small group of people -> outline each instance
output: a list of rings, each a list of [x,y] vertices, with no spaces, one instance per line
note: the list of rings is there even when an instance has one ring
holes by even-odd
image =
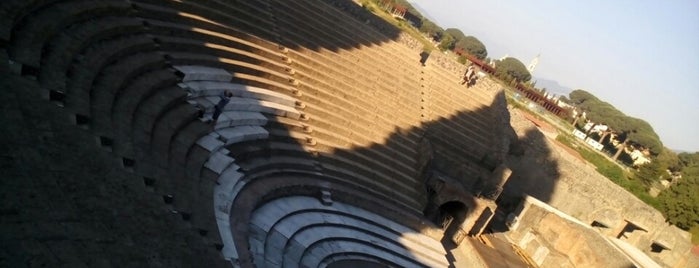
[[[461,84],[464,85],[465,83],[467,88],[472,86],[476,84],[478,78],[477,74],[476,76],[477,71],[473,64],[470,64],[467,68],[462,81]]]

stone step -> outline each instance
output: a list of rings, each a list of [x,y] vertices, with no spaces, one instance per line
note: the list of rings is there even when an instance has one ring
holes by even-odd
[[[141,21],[133,18],[111,17],[104,17],[71,26],[70,30],[64,31],[47,45],[48,47],[42,56],[41,68],[39,76],[43,88],[65,92],[68,77],[66,77],[73,60],[78,60],[81,53],[85,53],[87,49],[95,43],[107,39],[112,39],[127,35],[135,34],[144,31]],[[111,54],[113,59],[122,57],[115,55],[117,51],[123,51],[122,47],[110,48],[104,50]],[[129,53],[135,52],[132,48]],[[150,43],[151,46],[155,44]]]
[[[187,82],[183,83],[190,94],[190,98],[194,97],[209,96],[217,96],[226,90],[232,93],[234,97],[255,99],[273,102],[294,108],[297,104],[297,99],[284,94],[262,88],[240,84],[226,82],[204,81],[197,81],[195,82]]]
[[[42,48],[49,38],[56,35],[65,28],[76,22],[98,16],[121,15],[127,15],[130,10],[130,6],[127,2],[121,1],[97,1],[95,2],[68,2],[56,4],[50,8],[42,9],[30,15],[33,19],[27,20],[17,28],[13,29],[14,34],[8,48],[8,52],[13,60],[35,67],[39,67],[42,53]]]

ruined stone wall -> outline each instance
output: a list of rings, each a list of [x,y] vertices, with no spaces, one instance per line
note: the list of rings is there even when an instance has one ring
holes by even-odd
[[[541,267],[634,267],[622,252],[615,249],[613,245],[600,236],[591,228],[573,219],[567,218],[539,201],[527,198],[522,205],[522,211],[517,221],[507,235]]]
[[[594,222],[607,226],[597,228],[602,234],[612,237],[618,237],[629,223],[640,228],[624,234],[621,238],[647,254],[657,262],[669,267],[676,267],[684,263],[689,256],[690,238],[688,233],[666,223],[662,214],[597,172],[594,167],[570,153],[554,140],[546,139],[533,123],[526,119],[519,110],[511,109],[512,118],[511,123],[521,141],[516,145],[522,148],[523,156],[511,155],[507,160],[514,173],[506,186],[506,192],[510,195],[526,193],[590,225]],[[651,252],[651,245],[655,242],[666,244],[673,249],[659,252]]]

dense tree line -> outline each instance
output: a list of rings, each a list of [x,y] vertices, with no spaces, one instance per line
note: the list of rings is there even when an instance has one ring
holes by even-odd
[[[586,117],[594,122],[608,125],[613,131],[618,133],[622,144],[617,148],[620,152],[624,146],[632,145],[649,149],[653,157],[650,163],[643,165],[632,171],[628,179],[636,181],[644,186],[646,190],[653,186],[659,187],[659,182],[664,180],[672,183],[670,187],[660,193],[653,203],[665,216],[669,222],[683,229],[688,230],[694,226],[699,226],[699,153],[685,153],[677,154],[664,146],[650,124],[643,120],[627,116],[612,105],[599,99],[590,93],[583,90],[575,90],[569,94],[570,102],[586,112]],[[681,178],[672,176],[681,175]]]
[[[632,145],[649,149],[653,155],[659,155],[664,148],[658,136],[650,124],[643,120],[625,115],[625,114],[617,109],[612,105],[599,99],[590,93],[586,91],[578,89],[573,91],[569,94],[569,98],[572,104],[584,110],[588,119],[595,123],[608,125],[618,136],[621,143],[616,149],[617,153],[613,156],[616,160],[626,146]]]
[[[461,30],[454,28],[449,28],[445,30],[438,25],[426,18],[418,11],[406,0],[371,0],[383,7],[388,6],[394,7],[399,6],[405,7],[407,11],[405,19],[411,22],[411,24],[421,32],[432,38],[439,43],[437,47],[442,51],[461,50],[466,52],[482,60],[487,57],[487,50],[484,44],[474,36],[466,36]]]
[[[693,153],[682,153],[678,155],[679,163],[678,161],[679,168],[682,178],[676,183],[672,185],[669,189],[664,191],[658,196],[661,206],[661,210],[670,223],[674,224],[680,228],[687,230],[695,226],[699,226],[699,152]]]
[[[495,62],[496,70],[495,75],[501,79],[509,82],[513,81],[520,82],[528,82],[532,77],[526,67],[522,62],[515,58],[509,57]]]

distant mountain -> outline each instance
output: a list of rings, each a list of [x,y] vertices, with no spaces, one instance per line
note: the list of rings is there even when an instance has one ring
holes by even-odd
[[[674,153],[678,154],[683,153],[695,153],[695,152],[687,150],[675,149],[671,149]]]
[[[574,89],[559,84],[558,81],[541,78],[535,78],[536,84],[536,88],[546,88],[547,92],[568,97],[569,93]]]

